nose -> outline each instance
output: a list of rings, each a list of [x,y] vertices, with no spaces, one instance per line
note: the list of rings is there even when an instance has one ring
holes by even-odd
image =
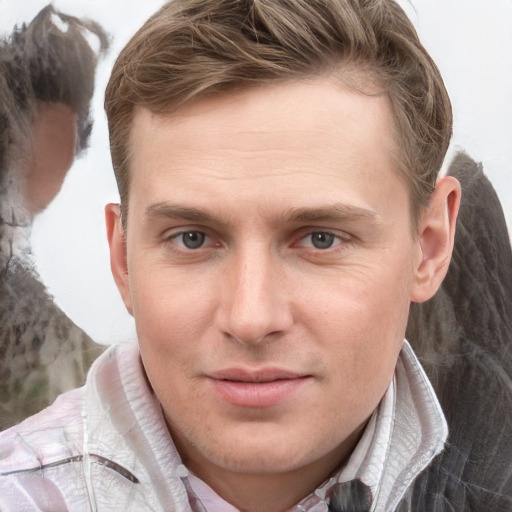
[[[292,326],[293,318],[289,298],[282,284],[282,270],[277,258],[263,251],[249,251],[252,253],[240,256],[229,263],[225,273],[224,288],[220,293],[222,298],[217,314],[217,326],[225,336],[245,344],[256,344],[283,334]]]

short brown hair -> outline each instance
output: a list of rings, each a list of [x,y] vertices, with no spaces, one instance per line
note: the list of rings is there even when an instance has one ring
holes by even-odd
[[[129,180],[129,158],[128,143],[134,106],[139,105],[157,113],[167,113],[200,97],[259,84],[305,78],[328,74],[342,75],[342,69],[358,69],[380,87],[389,98],[394,116],[397,141],[401,151],[398,159],[400,172],[410,190],[412,217],[416,224],[423,207],[427,205],[448,147],[452,129],[452,115],[450,101],[438,68],[419,41],[416,31],[404,11],[392,0],[174,0],[164,6],[144,24],[118,56],[106,91],[105,106],[108,119],[112,160],[120,194],[124,220],[127,212]]]

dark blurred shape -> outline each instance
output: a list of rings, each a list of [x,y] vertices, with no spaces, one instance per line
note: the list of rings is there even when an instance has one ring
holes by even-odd
[[[329,512],[369,512],[372,504],[372,496],[371,489],[358,479],[355,479],[347,482],[338,483],[333,486],[331,493],[329,505]]]
[[[506,224],[499,200],[492,186],[483,173],[481,166],[461,152],[455,158],[448,172],[462,184],[462,203],[457,225],[454,252],[447,276],[435,298],[423,304],[412,304],[406,335],[430,377],[447,418],[449,433],[447,448],[417,480],[398,510],[402,511],[499,512],[512,510],[512,253]]]
[[[29,25],[16,28],[7,40],[0,42],[0,429],[10,426],[50,404],[60,392],[82,385],[89,366],[102,350],[58,308],[35,272],[30,249],[30,228],[34,215],[46,207],[58,191],[75,155],[86,147],[92,124],[89,114],[89,105],[93,93],[95,70],[98,58],[108,48],[108,38],[100,25],[91,20],[75,18],[59,12],[49,5],[40,12]],[[86,40],[90,34],[99,40],[99,49],[96,53]]]
[[[20,129],[28,136],[26,130],[38,102],[47,103],[63,103],[74,108],[78,114],[78,123],[77,154],[86,147],[92,124],[89,114],[89,105],[93,94],[95,72],[98,56],[89,45],[84,35],[88,32],[96,36],[100,43],[99,54],[104,53],[108,47],[108,39],[106,34],[97,22],[86,19],[79,19],[57,11],[49,4],[34,19],[28,26],[24,25],[19,29],[16,28],[8,39],[0,44],[0,172],[4,171],[8,162],[7,154],[16,142],[16,136],[13,132]],[[63,32],[53,22],[55,16],[67,25],[67,31]]]

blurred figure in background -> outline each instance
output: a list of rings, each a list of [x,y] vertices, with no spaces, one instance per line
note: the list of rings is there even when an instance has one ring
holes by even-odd
[[[108,48],[108,39],[102,28],[94,21],[75,18],[58,12],[50,4],[40,12],[29,25],[16,28],[7,40],[0,43],[0,429],[4,429],[47,406],[63,391],[81,385],[91,363],[103,350],[97,345],[58,308],[34,269],[30,245],[30,231],[34,216],[46,208],[57,194],[74,159],[86,148],[92,125],[89,115],[89,104],[93,93],[95,70],[98,58]],[[93,51],[86,38],[90,33],[99,39],[99,51]]]

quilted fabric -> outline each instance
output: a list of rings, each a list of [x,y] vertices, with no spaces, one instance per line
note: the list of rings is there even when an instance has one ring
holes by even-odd
[[[448,444],[445,450],[417,480],[398,510],[440,512],[448,511],[485,512],[512,511],[512,254],[505,221],[498,198],[492,186],[483,173],[482,168],[462,152],[455,159],[448,172],[461,182],[463,192],[452,261],[446,278],[440,290],[432,300],[424,304],[414,304],[411,311],[407,337],[431,379],[446,416],[449,428]]]

